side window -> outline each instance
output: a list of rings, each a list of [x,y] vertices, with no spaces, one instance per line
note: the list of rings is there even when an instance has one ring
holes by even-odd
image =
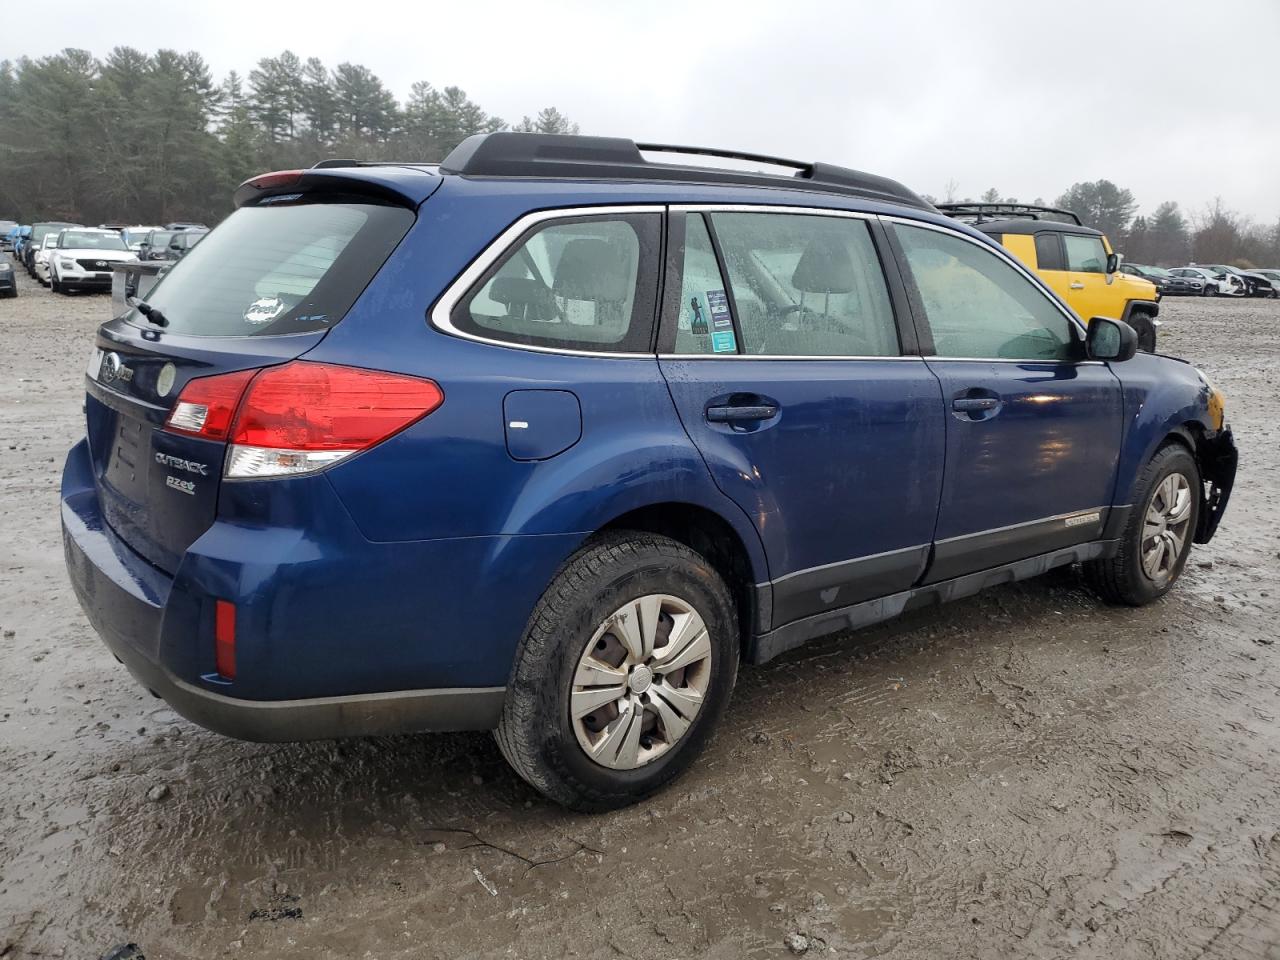
[[[651,347],[661,215],[656,213],[613,217],[565,218],[535,228],[486,273],[479,286],[454,308],[450,321],[463,332],[518,344],[611,352],[648,352]]]
[[[898,225],[896,230],[930,327],[937,356],[958,358],[1049,360],[1072,360],[1078,358],[1078,342],[1072,323],[1042,291],[1002,258],[961,237],[925,228]]]
[[[1065,269],[1063,258],[1060,235],[1052,232],[1035,234],[1035,245],[1037,261],[1037,268],[1041,270],[1061,270]]]
[[[900,352],[895,321],[883,272],[866,222],[860,219],[819,215],[727,212],[709,215],[729,276],[743,354],[776,356],[897,356]]]
[[[706,225],[701,214],[691,213],[686,216],[684,251],[681,276],[682,280],[674,351],[678,354],[723,353],[733,354],[738,351],[725,287]]]
[[[1066,251],[1067,267],[1069,271],[1092,273],[1106,273],[1107,254],[1100,239],[1096,237],[1066,234],[1063,238]]]

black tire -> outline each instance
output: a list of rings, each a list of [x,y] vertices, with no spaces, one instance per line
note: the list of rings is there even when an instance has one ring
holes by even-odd
[[[578,811],[603,811],[631,804],[654,792],[684,771],[704,748],[729,700],[738,669],[739,639],[736,610],[731,595],[718,573],[700,554],[673,540],[649,533],[618,531],[590,540],[561,569],[536,606],[517,652],[496,737],[503,755],[522,778],[549,798]],[[579,660],[598,628],[630,600],[656,593],[671,595],[690,605],[701,617],[711,641],[709,677],[701,705],[687,730],[662,755],[632,770],[609,769],[593,760],[579,743],[570,718],[569,699]]]
[[[1217,285],[1211,281],[1207,281],[1202,291],[1202,295],[1208,297],[1214,297],[1218,295]]]
[[[1156,328],[1150,315],[1144,312],[1133,312],[1128,321],[1138,335],[1138,349],[1143,352],[1154,353],[1156,348]]]
[[[1143,469],[1135,486],[1138,495],[1121,537],[1119,549],[1114,557],[1085,562],[1082,566],[1086,582],[1104,600],[1111,603],[1140,606],[1150,603],[1168,592],[1181,574],[1190,552],[1201,509],[1202,487],[1197,464],[1191,452],[1183,445],[1175,442],[1160,448]],[[1166,576],[1153,579],[1145,570],[1142,561],[1142,544],[1144,521],[1161,482],[1174,473],[1180,473],[1187,479],[1191,492],[1190,515],[1184,543]]]
[[[52,292],[57,293],[63,292],[59,281],[52,273],[50,285]]]

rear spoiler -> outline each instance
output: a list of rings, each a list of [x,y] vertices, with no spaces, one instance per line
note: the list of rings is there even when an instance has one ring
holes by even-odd
[[[277,171],[263,174],[245,181],[234,191],[233,200],[236,207],[254,206],[313,193],[334,193],[357,196],[397,205],[415,208],[439,186],[441,180],[438,175],[422,169],[353,167]]]

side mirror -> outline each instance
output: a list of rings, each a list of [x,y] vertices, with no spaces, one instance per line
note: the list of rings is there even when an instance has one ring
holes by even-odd
[[[1136,354],[1138,347],[1138,336],[1135,330],[1125,322],[1103,317],[1094,317],[1089,323],[1086,338],[1086,352],[1089,359],[1116,362],[1122,362],[1130,359]]]
[[[1106,264],[1106,273],[1111,274],[1116,273],[1120,265],[1120,255],[1115,252],[1108,254]]]

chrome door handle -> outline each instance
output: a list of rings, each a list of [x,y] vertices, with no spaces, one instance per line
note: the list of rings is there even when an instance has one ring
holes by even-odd
[[[1083,282],[1074,282],[1070,284],[1070,289],[1084,289],[1085,285]]]

